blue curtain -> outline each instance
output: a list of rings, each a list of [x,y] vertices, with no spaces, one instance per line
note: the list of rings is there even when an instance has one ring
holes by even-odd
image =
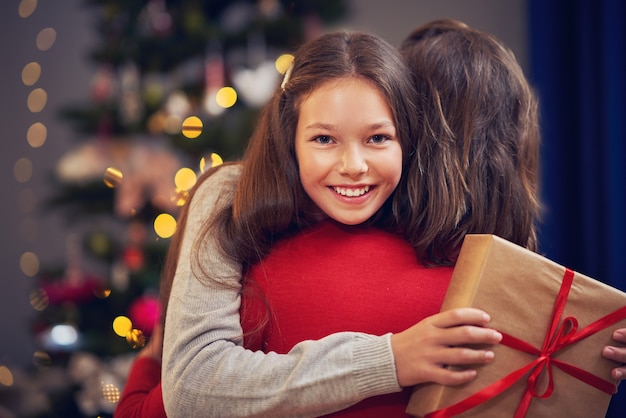
[[[540,235],[541,251],[548,257],[575,270],[626,291],[626,0],[528,0],[529,12],[530,55],[531,59],[529,77],[539,95],[542,131],[542,198],[546,209]],[[607,418],[626,418],[626,384],[622,384],[620,392],[613,397]]]

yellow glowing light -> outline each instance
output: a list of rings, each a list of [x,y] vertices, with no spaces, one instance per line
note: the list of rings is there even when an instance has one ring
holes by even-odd
[[[177,188],[174,195],[171,200],[175,205],[181,207],[185,205],[187,201],[189,196],[189,192],[185,190],[178,190]]]
[[[186,137],[190,139],[197,138],[202,132],[203,127],[203,123],[201,119],[196,116],[190,116],[185,119],[182,124],[182,134]]]
[[[23,273],[27,276],[32,277],[36,275],[39,271],[40,265],[38,257],[35,253],[31,252],[24,252],[20,258],[20,267]]]
[[[46,368],[50,366],[52,362],[51,358],[49,354],[43,351],[36,351],[33,355],[33,363],[36,367],[41,368]]]
[[[113,329],[116,334],[121,337],[125,337],[129,333],[132,328],[132,321],[128,317],[124,316],[119,316],[114,319],[113,324]]]
[[[41,122],[37,122],[32,124],[29,128],[27,132],[27,141],[32,148],[38,148],[44,145],[47,137],[47,129],[45,125]]]
[[[14,378],[12,373],[9,368],[3,365],[0,365],[0,384],[1,384],[7,387],[11,387],[14,383]]]
[[[174,181],[177,188],[181,190],[189,190],[196,184],[197,178],[195,173],[192,169],[184,167],[180,169],[175,175]]]
[[[48,296],[45,290],[41,288],[39,288],[31,291],[29,295],[29,301],[31,305],[35,310],[39,311],[43,311],[48,307],[49,301]]]
[[[19,16],[22,18],[26,18],[32,15],[32,14],[35,10],[37,6],[37,0],[22,0],[19,5],[18,10]]]
[[[201,159],[199,165],[201,173],[210,168],[219,166],[219,165],[223,164],[223,160],[221,156],[215,153],[211,153],[209,157],[210,157],[209,165],[207,165],[207,161],[204,157]]]
[[[39,63],[35,62],[30,62],[23,67],[22,74],[22,80],[25,85],[30,86],[34,85],[39,79],[41,74],[41,67]]]
[[[277,70],[280,74],[284,74],[289,66],[290,66],[294,59],[294,56],[291,54],[283,54],[277,58],[275,62],[275,66]]]
[[[237,99],[237,94],[235,90],[231,87],[223,87],[217,91],[215,99],[218,105],[224,108],[230,108],[236,103]]]
[[[176,229],[176,220],[171,214],[164,213],[157,216],[154,222],[154,229],[158,236],[162,238],[169,238],[175,233]]]
[[[137,329],[133,329],[126,335],[126,339],[129,345],[134,349],[143,348],[145,345],[146,339],[144,334],[141,330]]]
[[[42,51],[45,51],[51,48],[54,44],[56,40],[56,31],[52,28],[45,28],[40,31],[38,35],[36,40],[37,48]]]
[[[23,157],[18,159],[14,165],[14,169],[13,170],[15,179],[20,183],[24,183],[28,181],[32,177],[33,166],[31,160],[27,158]]]
[[[37,113],[42,111],[45,107],[47,102],[47,94],[45,90],[41,88],[36,88],[28,95],[27,102],[27,106],[29,110],[33,113]]]
[[[115,403],[119,402],[120,398],[120,392],[119,388],[115,385],[111,383],[106,383],[102,382],[102,390],[103,398],[111,403]]]
[[[110,188],[114,188],[120,185],[123,179],[123,175],[121,171],[113,167],[108,167],[105,171],[103,179],[106,186]]]

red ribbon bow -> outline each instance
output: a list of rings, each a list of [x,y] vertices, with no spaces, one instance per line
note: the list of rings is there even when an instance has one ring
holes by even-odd
[[[514,418],[521,418],[525,417],[533,397],[543,399],[550,397],[554,391],[553,372],[552,366],[555,366],[574,377],[610,395],[616,392],[616,385],[575,366],[561,361],[552,357],[558,351],[618,322],[626,317],[626,306],[619,309],[607,315],[578,331],[578,321],[572,317],[567,317],[559,324],[574,277],[574,271],[566,269],[562,283],[555,302],[553,314],[541,350],[534,347],[526,342],[504,333],[501,343],[514,349],[538,356],[535,360],[476,393],[453,405],[427,414],[424,418],[448,418],[464,412],[481,404],[503,392],[523,377],[528,373],[526,389],[516,410]],[[546,371],[548,375],[548,384],[541,394],[538,387],[539,378]]]

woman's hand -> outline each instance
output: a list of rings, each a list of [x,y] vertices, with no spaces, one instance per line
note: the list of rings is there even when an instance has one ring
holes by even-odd
[[[605,346],[602,353],[605,358],[621,363],[621,366],[612,370],[611,375],[612,378],[619,381],[623,380],[626,376],[626,347],[610,346]],[[616,342],[620,342],[626,344],[626,328],[617,329],[613,334],[613,338]]]
[[[494,355],[493,351],[480,349],[475,349],[459,346],[467,344],[495,344],[502,340],[502,335],[497,331],[484,327],[490,320],[489,315],[483,311],[471,308],[461,308],[447,311],[428,317],[405,331],[392,335],[391,340],[392,350],[395,358],[398,381],[401,386],[409,386],[426,382],[433,382],[446,385],[455,385],[471,381],[476,375],[477,371],[472,369],[456,370],[444,367],[444,365],[462,365],[487,363],[493,359]]]
[[[151,336],[145,346],[141,350],[138,354],[139,357],[147,356],[161,363],[162,359],[163,341],[163,329],[159,320],[155,325]]]

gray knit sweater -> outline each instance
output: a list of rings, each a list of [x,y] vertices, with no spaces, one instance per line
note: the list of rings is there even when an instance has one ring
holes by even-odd
[[[225,261],[219,254],[217,241],[219,237],[211,236],[209,245],[214,250],[202,260],[204,267],[213,273],[228,279],[229,287],[195,276],[191,266],[191,250],[202,224],[216,207],[231,199],[240,171],[240,166],[224,166],[201,185],[190,204],[189,216],[169,303],[166,319],[162,374],[163,398],[167,414],[169,418],[208,417],[301,417],[318,416],[345,408],[367,397],[399,391],[389,335],[379,336],[350,332],[337,333],[316,341],[305,341],[297,345],[287,354],[253,352],[242,347],[242,330],[239,317],[241,267]]]

